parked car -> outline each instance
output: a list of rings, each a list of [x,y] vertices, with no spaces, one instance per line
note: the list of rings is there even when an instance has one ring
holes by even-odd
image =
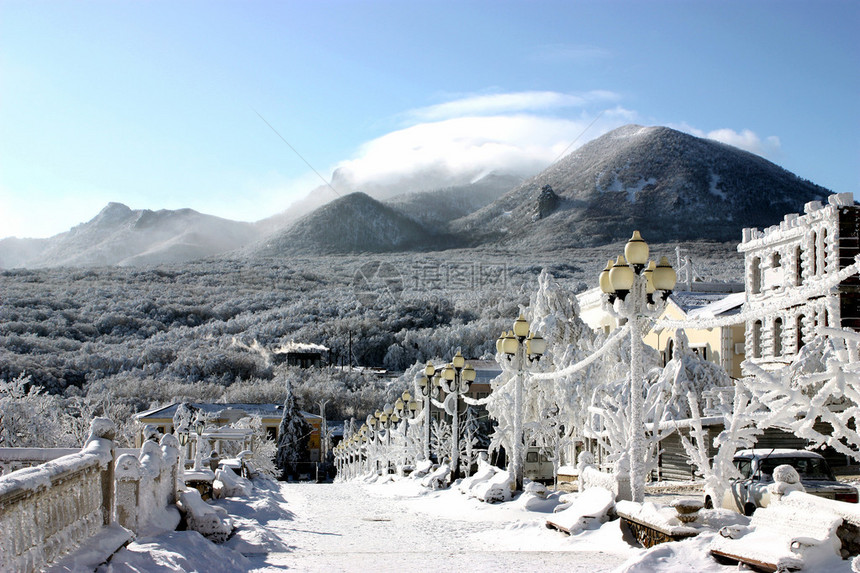
[[[529,447],[526,454],[526,458],[524,466],[524,476],[531,481],[546,483],[552,483],[554,479],[554,465],[538,447]]]
[[[758,450],[741,450],[736,453],[733,462],[742,477],[732,481],[730,489],[726,491],[720,504],[721,507],[737,511],[749,516],[759,507],[766,507],[770,501],[769,484],[773,483],[773,471],[778,465],[789,464],[796,470],[807,493],[821,497],[852,503],[858,503],[858,490],[854,486],[837,481],[829,465],[823,456],[811,451],[788,449],[762,449]],[[715,507],[710,494],[706,493],[705,507]]]

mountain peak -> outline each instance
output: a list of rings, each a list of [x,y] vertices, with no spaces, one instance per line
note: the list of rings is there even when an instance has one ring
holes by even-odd
[[[625,240],[635,228],[653,242],[693,240],[738,241],[743,227],[765,227],[779,222],[785,213],[800,212],[806,202],[825,198],[831,192],[798,177],[759,156],[719,142],[693,136],[670,128],[626,125],[591,141],[483,209],[455,223],[455,230],[465,235],[475,236],[479,242],[494,241],[535,244],[548,247],[591,246]],[[544,209],[544,216],[534,217],[542,190],[549,185],[559,199],[551,213]]]

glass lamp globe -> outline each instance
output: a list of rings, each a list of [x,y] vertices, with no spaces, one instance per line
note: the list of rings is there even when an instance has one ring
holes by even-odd
[[[648,245],[641,236],[639,231],[635,230],[631,238],[625,246],[624,253],[626,260],[632,265],[641,267],[647,263],[649,254],[649,247]]]
[[[619,255],[615,263],[609,273],[609,277],[614,291],[629,291],[633,285],[635,277],[634,271],[628,265],[623,255]]]

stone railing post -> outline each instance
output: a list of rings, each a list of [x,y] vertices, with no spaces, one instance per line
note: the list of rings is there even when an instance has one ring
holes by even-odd
[[[114,441],[116,433],[116,426],[109,418],[98,417],[93,419],[90,425],[90,433],[84,445],[84,451],[93,442],[97,443],[100,448],[109,448],[111,460],[105,466],[101,473],[102,505],[101,503],[103,521],[103,525],[109,525],[113,519],[114,493],[114,463],[116,459],[116,449]]]
[[[140,490],[141,470],[140,463],[137,458],[130,454],[123,454],[116,460],[116,519],[119,524],[135,533],[139,533],[139,524],[138,517],[140,501]]]
[[[159,500],[162,460],[162,451],[160,446],[156,441],[148,440],[141,447],[139,459],[141,467],[141,490],[139,496],[139,523],[142,525],[148,522],[153,513],[161,506]]]
[[[177,438],[172,434],[165,434],[160,441],[163,461],[161,478],[162,496],[159,501],[160,507],[176,503],[177,495],[178,482],[181,476],[179,442]]]

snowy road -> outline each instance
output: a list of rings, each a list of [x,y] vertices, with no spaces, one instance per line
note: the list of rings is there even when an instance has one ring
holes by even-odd
[[[526,571],[608,571],[625,561],[631,554],[620,541],[621,531],[596,531],[605,539],[575,539],[544,528],[546,514],[525,511],[513,502],[502,507],[470,500],[455,491],[430,492],[416,488],[414,483],[350,484],[282,484],[281,492],[294,519],[268,522],[267,529],[278,536],[290,547],[290,551],[251,558],[258,571],[281,571],[286,569],[311,572],[364,571],[444,571],[468,570],[472,572],[517,570]]]

